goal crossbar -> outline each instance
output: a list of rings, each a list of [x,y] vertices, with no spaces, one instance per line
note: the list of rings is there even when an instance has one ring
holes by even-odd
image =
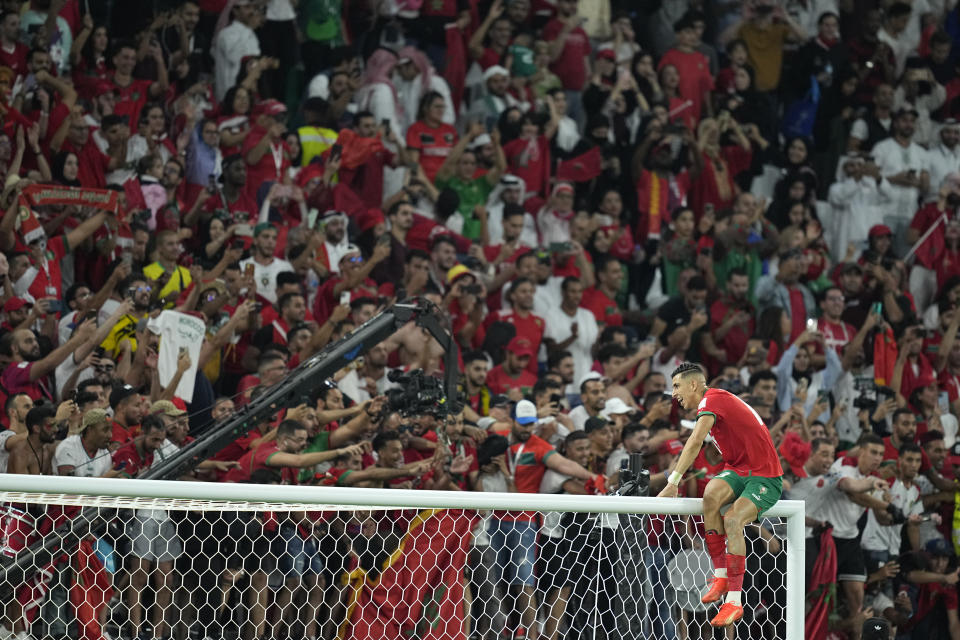
[[[149,506],[161,509],[209,509],[290,511],[308,509],[486,509],[597,513],[681,515],[702,515],[702,500],[689,498],[629,497],[413,490],[191,482],[185,481],[135,480],[0,474],[0,501],[15,502],[125,507]],[[780,500],[764,517],[778,517],[786,520],[787,558],[786,585],[786,640],[802,640],[804,636],[804,501]]]

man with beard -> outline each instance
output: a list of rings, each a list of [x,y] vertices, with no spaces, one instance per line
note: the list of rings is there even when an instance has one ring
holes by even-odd
[[[533,216],[525,211],[521,206],[525,196],[525,182],[520,178],[512,174],[502,175],[499,182],[491,192],[486,204],[487,212],[489,243],[483,249],[488,260],[495,259],[490,256],[491,248],[503,244],[517,244],[527,247],[534,247],[538,245],[536,226]],[[508,233],[506,215],[508,207],[513,211],[519,212],[523,217],[517,228],[512,225]]]
[[[364,355],[362,367],[351,369],[338,383],[339,388],[356,403],[361,403],[384,393],[387,389],[396,386],[387,379],[388,368],[387,364],[391,345],[385,342],[374,346]]]
[[[410,203],[403,201],[397,201],[387,210],[386,215],[390,223],[390,232],[377,239],[377,244],[389,246],[389,254],[384,260],[380,261],[371,273],[371,277],[378,283],[392,282],[396,286],[402,279],[407,253],[409,249],[407,236],[414,223],[414,210]]]
[[[10,348],[11,363],[0,374],[0,382],[8,395],[25,393],[35,400],[52,397],[46,377],[50,373],[73,352],[90,339],[96,330],[96,323],[92,319],[82,322],[72,338],[52,351],[45,357],[41,358],[40,346],[34,333],[28,329],[20,329],[13,333]]]
[[[316,254],[316,261],[325,265],[329,273],[340,274],[339,261],[349,245],[346,235],[347,217],[345,213],[340,211],[331,210],[322,214],[317,223],[323,234],[323,242],[318,248]]]
[[[242,268],[246,269],[247,265],[253,265],[255,280],[258,294],[272,303],[276,303],[276,276],[281,272],[294,270],[292,265],[286,260],[275,257],[277,241],[277,229],[272,223],[259,223],[254,230],[254,238],[251,257],[240,262]]]
[[[26,439],[28,433],[25,420],[27,414],[34,406],[31,398],[26,393],[18,393],[7,398],[5,405],[5,412],[8,420],[9,428],[0,432],[0,473],[5,473],[8,467],[9,453],[18,443]]]
[[[467,352],[463,357],[464,366],[463,391],[468,406],[480,416],[488,416],[492,394],[486,383],[486,378],[490,367],[486,354],[481,351]]]
[[[430,287],[438,293],[445,295],[447,288],[447,274],[457,263],[457,248],[456,243],[452,236],[446,235],[440,235],[433,239],[431,246]]]
[[[516,278],[511,287],[508,296],[512,309],[504,309],[488,315],[484,324],[484,329],[489,328],[494,322],[502,322],[512,324],[516,330],[515,335],[528,341],[532,349],[532,358],[526,369],[531,373],[536,374],[537,370],[536,358],[539,351],[545,328],[545,323],[543,319],[533,313],[535,288],[533,282],[525,278]]]
[[[607,397],[604,383],[596,373],[589,373],[580,380],[580,397],[582,404],[571,411],[569,416],[577,430],[583,430],[588,418],[598,417],[605,406]]]
[[[8,467],[8,473],[14,474],[51,475],[51,463],[55,449],[51,446],[56,440],[57,428],[55,424],[55,417],[58,413],[51,404],[30,409],[26,417],[27,437],[20,442],[10,451]]]
[[[286,346],[288,342],[288,333],[291,328],[304,322],[306,315],[306,302],[304,296],[298,292],[290,292],[282,295],[278,302],[280,316],[267,325],[258,330],[254,335],[245,355],[255,361],[261,350],[270,344],[278,344]]]

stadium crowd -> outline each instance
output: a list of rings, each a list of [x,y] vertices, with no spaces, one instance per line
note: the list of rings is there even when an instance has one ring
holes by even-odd
[[[135,478],[282,381],[293,368],[397,301],[420,296],[439,306],[459,348],[464,409],[452,419],[398,413],[386,399],[392,369],[442,374],[441,346],[412,322],[318,387],[309,403],[279,412],[190,472],[197,480],[590,495],[617,488],[621,463],[632,453],[643,453],[655,493],[689,433],[689,417],[670,397],[671,373],[683,361],[702,363],[711,385],[742,395],[769,429],[787,470],[784,496],[807,502],[808,636],[858,638],[865,618],[884,616],[903,638],[959,640],[960,414],[960,14],[954,0],[657,0],[353,0],[0,0],[0,403],[0,472]],[[125,555],[112,577],[118,594],[97,620],[125,638],[166,638],[186,600],[198,610],[190,637],[221,638],[238,618],[242,638],[334,638],[346,597],[339,578],[357,562],[372,567],[406,523],[359,514],[240,514],[233,520],[141,509],[122,517],[113,542]],[[576,636],[579,534],[571,523],[526,512],[493,512],[475,526],[470,543],[471,638]],[[646,638],[712,637],[702,612],[682,611],[667,587],[671,559],[703,542],[695,519],[653,516],[643,558],[649,584]],[[783,533],[766,521],[748,529],[752,561],[746,596],[756,637],[783,637]],[[4,519],[3,553],[15,557],[53,515],[9,504]],[[711,444],[682,484],[682,495],[695,497],[722,468]],[[31,638],[27,601],[9,601],[3,631]],[[190,568],[208,578],[184,590]]]

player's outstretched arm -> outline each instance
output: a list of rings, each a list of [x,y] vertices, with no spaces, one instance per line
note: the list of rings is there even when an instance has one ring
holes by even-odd
[[[707,435],[715,423],[715,416],[708,414],[702,414],[698,418],[692,433],[686,442],[680,455],[675,465],[665,488],[659,493],[657,497],[676,497],[678,493],[678,487],[680,480],[693,463],[701,448]]]

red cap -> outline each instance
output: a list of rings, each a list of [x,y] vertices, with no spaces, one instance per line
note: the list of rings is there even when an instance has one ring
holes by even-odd
[[[520,336],[516,336],[507,344],[507,351],[511,352],[518,356],[522,356],[526,355],[531,357],[535,357],[535,351],[533,346],[529,339]]]
[[[12,297],[7,300],[3,306],[3,311],[7,313],[18,310],[26,306],[32,307],[34,304],[23,298],[17,297]]]
[[[671,439],[661,444],[658,451],[663,454],[678,455],[683,451],[683,445],[678,439]]]
[[[266,115],[271,116],[284,115],[288,112],[286,106],[280,101],[273,99],[268,99],[257,104],[254,110],[254,116]]]
[[[779,449],[780,454],[787,463],[795,476],[802,478],[809,476],[803,467],[809,457],[811,452],[811,445],[803,440],[794,432],[789,431],[785,433],[781,446]]]
[[[869,238],[884,236],[892,236],[893,234],[892,230],[886,225],[878,224],[871,227],[868,233]]]

